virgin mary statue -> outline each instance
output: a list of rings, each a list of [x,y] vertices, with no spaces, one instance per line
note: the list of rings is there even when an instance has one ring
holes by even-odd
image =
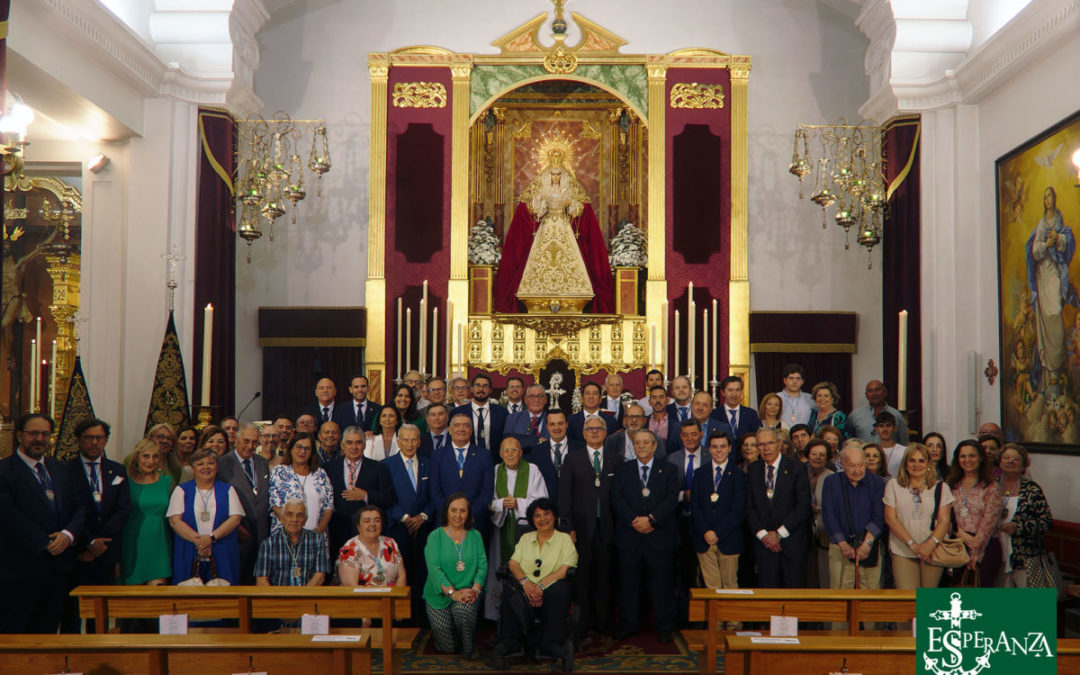
[[[519,298],[531,312],[579,312],[592,299],[595,313],[610,313],[614,311],[614,286],[602,234],[587,195],[567,164],[565,153],[559,147],[548,151],[546,165],[521,194],[506,239],[494,288],[494,304],[496,312],[515,313]]]

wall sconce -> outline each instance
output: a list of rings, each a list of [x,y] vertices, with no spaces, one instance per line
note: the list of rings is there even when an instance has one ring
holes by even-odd
[[[88,170],[93,173],[97,174],[105,170],[111,164],[111,159],[102,153],[101,152],[88,160]]]
[[[2,146],[0,150],[0,175],[6,176],[14,174],[19,175],[24,164],[24,151],[29,142],[25,140],[29,125],[34,121],[35,115],[32,109],[23,103],[20,97],[13,92],[12,96],[14,100],[7,113],[0,117],[0,142]]]

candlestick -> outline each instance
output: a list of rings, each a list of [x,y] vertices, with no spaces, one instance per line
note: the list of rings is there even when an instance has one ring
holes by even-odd
[[[694,391],[696,378],[696,306],[693,299],[693,282],[689,282],[688,287],[687,334],[688,353],[687,356],[687,372],[690,380],[691,390]]]
[[[660,332],[663,343],[660,348],[662,356],[662,370],[664,374],[665,381],[670,381],[671,375],[668,365],[670,363],[668,353],[669,355],[668,312],[668,300],[662,301],[661,316],[661,328]]]
[[[713,372],[712,381],[719,381],[718,372],[719,357],[718,340],[718,318],[719,314],[718,307],[718,301],[714,298],[712,301],[712,337],[713,359]]]
[[[422,296],[420,304],[419,329],[419,369],[422,374],[426,373],[427,361],[427,315],[430,309],[428,298],[428,282],[424,279],[422,289]]]
[[[49,362],[50,369],[49,372],[49,384],[48,395],[50,407],[50,417],[55,419],[56,409],[56,370],[57,348],[57,341],[53,339],[51,349],[51,358]]]
[[[446,351],[446,383],[449,388],[450,376],[453,365],[453,354],[452,347],[454,343],[453,334],[453,309],[451,300],[447,300],[446,323],[446,338],[447,342]]]
[[[402,379],[404,375],[404,371],[402,359],[403,323],[402,298],[400,296],[397,300],[397,313],[396,347],[396,359],[395,366],[399,374],[397,379]]]
[[[438,344],[439,324],[438,319],[439,311],[437,305],[433,310],[433,316],[431,324],[432,341],[431,350],[431,374],[434,376],[438,371],[437,365],[438,361]]]
[[[702,387],[703,391],[707,390],[707,383],[709,368],[709,348],[708,337],[709,311],[707,308],[703,312],[703,338],[702,342],[703,354],[703,361],[702,372],[703,376]]]
[[[405,361],[402,378],[411,368],[411,337],[412,333],[411,328],[411,318],[412,316],[411,307],[406,308],[405,323]]]
[[[907,346],[908,324],[908,314],[907,310],[900,310],[899,315],[898,358],[898,384],[897,388],[898,408],[901,412],[905,411],[907,407]]]
[[[650,323],[650,362],[653,368],[659,367],[657,359],[657,327],[655,323]]]
[[[33,367],[35,373],[33,393],[33,412],[41,412],[41,406],[40,393],[41,381],[40,365],[42,346],[42,317],[38,316],[35,322],[35,343],[36,347],[34,353]]]
[[[37,383],[38,361],[38,353],[37,340],[32,338],[31,340],[29,369],[30,371],[28,399],[29,413],[37,412],[37,402],[38,394]]]
[[[204,325],[203,348],[202,362],[201,405],[205,407],[210,405],[212,350],[213,318],[214,312],[212,304],[208,303],[204,310]]]
[[[676,309],[674,313],[674,377],[678,377],[680,373],[680,320],[680,312]]]

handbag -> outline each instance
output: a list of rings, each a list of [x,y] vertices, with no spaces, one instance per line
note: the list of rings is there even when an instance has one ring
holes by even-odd
[[[204,583],[199,574],[199,567],[200,559],[197,555],[192,562],[191,577],[178,583],[177,586],[206,586],[210,587],[219,586],[231,586],[230,582],[217,576],[216,566],[216,562],[212,554],[209,558],[209,572],[210,580]]]
[[[980,567],[977,563],[973,569],[966,566],[965,565],[959,579],[955,584],[955,587],[962,588],[980,588]]]
[[[847,522],[849,533],[847,538],[848,542],[852,547],[857,549],[864,542],[864,537],[859,537],[855,531],[848,492],[848,486],[847,481],[843,480],[841,482]],[[878,555],[879,543],[883,537],[878,537],[872,542],[868,556],[863,560],[858,562],[860,566],[869,567],[875,567],[878,563]],[[858,580],[856,577],[856,584]]]
[[[967,565],[970,560],[966,545],[960,537],[946,537],[937,544],[931,554],[930,559],[926,561],[929,565],[946,568],[954,568]],[[932,533],[936,526],[938,512],[940,507],[941,495],[943,483],[939,481],[935,489],[934,508],[930,529]]]

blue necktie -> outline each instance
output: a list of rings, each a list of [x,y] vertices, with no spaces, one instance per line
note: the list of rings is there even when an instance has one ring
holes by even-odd
[[[99,494],[99,495],[103,492],[101,488],[97,468],[98,462],[89,462],[91,490]],[[96,510],[100,512],[102,505],[100,498],[96,500],[93,500]]]
[[[729,411],[730,418],[730,422],[732,433],[734,434],[737,428],[737,422],[736,411]]]
[[[695,456],[687,452],[688,460],[686,468],[685,483],[685,487],[688,491],[692,488],[693,480],[694,463],[693,458]]]
[[[680,422],[685,421],[688,415],[688,407],[679,407],[680,418]]]
[[[445,433],[435,435],[435,449],[437,450],[442,448],[445,440]]]
[[[252,488],[256,487],[255,486],[255,479],[253,471],[251,464],[251,459],[249,458],[243,461],[243,468],[246,475]]]
[[[714,492],[718,492],[720,484],[722,480],[723,474],[723,467],[717,467],[716,471],[716,475],[714,481]]]
[[[465,449],[457,449],[457,453],[458,455],[457,459],[457,463],[459,471],[459,477],[463,475],[463,468],[465,464],[466,457],[465,456]]]
[[[415,472],[413,466],[413,459],[407,459],[409,479],[415,492],[417,485],[417,480]],[[462,464],[463,467],[463,461]]]

